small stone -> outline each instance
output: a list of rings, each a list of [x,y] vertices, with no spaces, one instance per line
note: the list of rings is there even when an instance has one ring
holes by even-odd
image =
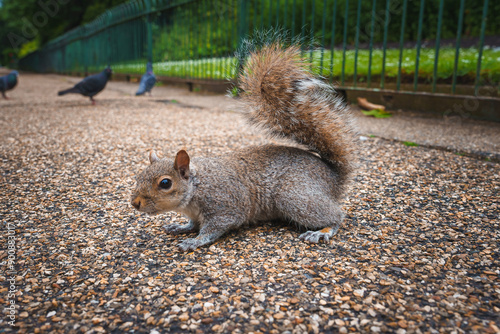
[[[123,329],[129,327],[133,325],[133,322],[126,322],[124,323],[118,328]]]
[[[367,325],[366,324],[370,323],[370,320],[368,319],[363,319],[360,321],[360,325],[363,326]]]
[[[273,316],[274,318],[278,320],[284,318],[285,314],[280,312],[279,313],[275,313]]]
[[[399,322],[397,323],[399,327],[406,329],[408,326],[407,322],[405,321],[407,320],[399,320],[401,321],[397,321]]]
[[[359,297],[363,297],[364,295],[364,290],[360,289],[356,289],[358,290],[354,290],[353,293],[355,296]]]
[[[345,321],[344,321],[340,319],[335,319],[335,324],[339,326],[345,326]]]

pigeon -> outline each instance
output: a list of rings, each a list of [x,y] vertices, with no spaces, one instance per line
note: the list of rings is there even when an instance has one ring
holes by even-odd
[[[13,71],[8,74],[8,75],[1,77],[0,78],[0,90],[4,99],[8,99],[6,95],[5,96],[5,92],[12,89],[17,85],[18,79],[18,75],[19,75],[17,71]]]
[[[147,66],[147,72],[143,75],[141,79],[139,88],[137,92],[136,91],[136,96],[142,95],[148,92],[149,92],[151,96],[151,90],[154,86],[156,82],[156,78],[154,74],[153,73],[152,63],[148,61]]]
[[[71,93],[81,94],[81,95],[90,97],[93,105],[95,105],[95,100],[92,98],[104,89],[112,73],[112,69],[108,66],[107,68],[100,73],[88,76],[78,83],[72,88],[58,92],[59,96]]]

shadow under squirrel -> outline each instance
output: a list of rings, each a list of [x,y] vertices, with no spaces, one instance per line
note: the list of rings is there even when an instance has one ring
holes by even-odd
[[[309,230],[299,236],[301,240],[316,243],[323,239],[326,243],[336,233],[344,217],[341,207],[341,201],[353,167],[353,129],[350,111],[336,95],[334,88],[310,72],[311,63],[301,57],[300,47],[294,46],[283,48],[279,41],[265,46],[249,55],[239,77],[240,86],[243,91],[242,98],[246,105],[245,113],[251,122],[269,131],[272,135],[287,138],[305,146],[308,150],[293,147],[270,145],[251,147],[229,153],[221,157],[196,157],[191,159],[184,149],[179,151],[174,160],[160,159],[151,151],[149,158],[151,163],[137,178],[137,186],[133,193],[131,204],[139,211],[153,215],[173,210],[191,218],[187,224],[171,224],[164,226],[167,232],[173,234],[197,232],[198,237],[186,239],[178,245],[183,250],[192,250],[212,243],[229,231],[237,229],[246,224],[278,219],[293,222]]]

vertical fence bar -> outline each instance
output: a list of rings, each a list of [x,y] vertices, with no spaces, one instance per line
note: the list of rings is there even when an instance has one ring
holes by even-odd
[[[216,45],[216,26],[215,7],[213,3],[210,9],[210,11],[210,45],[211,54],[210,55],[210,70],[211,72],[210,79],[215,79],[216,58],[217,54]]]
[[[265,0],[260,0],[261,2],[261,13],[260,11],[261,17],[261,29],[265,28],[264,27],[264,14],[265,4]]]
[[[413,92],[417,91],[418,82],[420,54],[421,46],[422,31],[423,23],[424,10],[425,4],[425,0],[421,0],[420,7],[419,16],[418,27],[417,38],[416,57],[415,66],[414,83]]]
[[[197,55],[198,49],[197,51],[196,36],[196,28],[197,22],[196,17],[194,14],[194,6],[189,7],[189,14],[191,19],[190,30],[190,45],[192,49],[191,49],[190,53],[192,56],[190,63],[191,71],[190,69],[191,74],[190,75],[191,79],[197,78],[196,77],[196,63]]]
[[[310,47],[310,56],[311,68],[312,66],[313,61],[314,37],[314,27],[315,9],[315,5],[316,1],[314,0],[312,0],[312,11],[311,18],[312,16],[311,22],[310,43],[309,41]]]
[[[335,27],[336,23],[337,0],[334,0],[333,6],[332,23],[332,34],[331,38],[330,65],[330,82],[334,81],[333,80],[334,73],[333,72],[334,55],[335,41],[335,35],[336,31]]]
[[[197,40],[195,48],[196,52],[196,68],[195,72],[196,78],[200,79],[201,77],[201,62],[202,54],[200,49],[201,43],[202,45],[201,38],[201,15],[200,10],[201,12],[201,6],[197,5],[196,8],[197,15],[195,16],[200,19],[196,19],[196,40]]]
[[[295,36],[295,32],[296,18],[296,0],[293,0],[292,20],[292,38],[296,37]]]
[[[218,78],[221,79],[225,79],[222,75],[223,71],[223,35],[222,22],[220,13],[222,12],[222,2],[216,12],[217,32],[217,49],[218,65],[219,63],[218,70]],[[248,20],[250,21],[250,17]]]
[[[373,48],[374,30],[375,26],[376,6],[376,0],[373,0],[372,7],[372,15],[370,32],[369,51],[368,74],[367,72],[367,88],[371,88],[371,70],[372,62]]]
[[[83,29],[83,37],[84,35],[83,44],[83,51],[84,69],[84,76],[88,76],[89,58],[89,50],[88,37],[87,26],[84,26]]]
[[[272,7],[274,0],[269,0],[269,5],[268,22],[268,27],[271,28],[272,24],[272,12],[273,8]]]
[[[112,49],[111,44],[112,38],[111,33],[111,29],[107,29],[107,31],[105,30],[107,33],[107,42],[108,47],[104,49],[106,49],[108,50],[107,55],[107,65],[110,66],[111,64],[112,58]],[[106,12],[107,14],[106,25],[110,26],[109,25],[110,23],[112,18],[112,14],[110,10],[108,10]]]
[[[381,73],[381,89],[384,89],[385,85],[385,74],[386,60],[387,42],[388,28],[389,24],[390,16],[389,12],[390,0],[386,0],[386,5],[385,16],[384,27],[383,48],[382,70]]]
[[[434,66],[433,73],[432,92],[435,93],[436,91],[437,78],[438,70],[439,57],[440,45],[441,30],[442,26],[442,20],[444,5],[444,0],[440,0],[439,6],[438,21],[436,40],[435,53]]]
[[[183,48],[184,49],[182,53],[183,63],[183,76],[184,78],[188,78],[189,74],[189,56],[190,58],[189,51],[189,29],[190,25],[189,18],[185,5],[182,9],[183,26],[182,33],[184,35],[183,42],[184,45]]]
[[[226,35],[226,48],[227,46],[226,55],[226,60],[225,64],[226,68],[225,71],[226,75],[226,79],[231,78],[230,71],[230,64],[228,64],[228,61],[230,61],[229,56],[229,54],[231,50],[230,36],[228,32],[230,31],[230,7],[228,4],[226,8],[227,14],[225,18],[226,25],[225,29]]]
[[[465,4],[465,0],[461,0],[460,3],[459,16],[458,21],[457,34],[456,45],[453,75],[452,84],[452,94],[455,94],[456,90],[456,83],[458,68],[459,53],[460,51],[461,40],[463,21],[463,17]]]
[[[304,52],[305,34],[306,16],[306,2],[308,1],[303,0],[302,20],[301,37],[303,39],[304,39],[303,43],[301,43],[301,56],[303,56]]]
[[[208,10],[207,1],[209,0],[203,0],[203,10],[202,15],[204,16],[206,24],[207,24],[206,31],[207,29],[207,35],[206,40],[204,44],[206,48],[203,53],[204,53],[202,63],[202,76],[203,80],[208,78],[207,63],[208,53],[206,50],[210,49],[210,26],[208,14],[207,15]]]
[[[361,0],[358,0],[357,16],[356,23],[355,45],[355,54],[354,65],[353,82],[353,86],[357,88],[357,69],[358,61],[359,41],[360,26],[361,8]]]
[[[320,70],[320,76],[324,75],[323,74],[323,63],[324,59],[325,41],[325,34],[326,16],[327,4],[327,0],[324,0],[323,3],[323,7],[322,26],[322,31],[321,38],[322,36],[321,45],[321,51]]]
[[[475,96],[478,96],[479,91],[480,75],[481,68],[482,56],[484,45],[484,39],[486,26],[488,7],[488,0],[485,0],[484,3],[483,8],[482,19],[480,37],[480,42],[478,58],[477,63],[477,67],[475,85]]]
[[[151,0],[145,0],[146,4],[147,12],[146,18],[147,32],[147,59],[148,63],[153,61],[153,50],[152,52],[153,47],[152,38],[152,28],[151,17],[152,13]]]
[[[248,26],[247,22],[248,14],[248,4],[249,0],[238,0],[239,5],[238,6],[238,47],[240,46],[246,36],[248,32]]]
[[[248,27],[246,19],[248,15],[248,1],[250,0],[238,0],[239,5],[238,7],[238,11],[239,17],[238,22],[239,30],[238,43],[237,47],[239,48],[245,37],[248,31]],[[239,60],[237,72],[238,74],[243,66],[243,60],[239,58]]]
[[[288,7],[288,0],[285,0],[284,15],[284,21],[283,26],[286,30],[287,28],[287,23]]]
[[[232,14],[233,12],[231,23],[232,21],[232,29],[231,29],[233,32],[231,48],[233,50],[237,49],[239,45],[238,42],[239,42],[238,37],[239,21],[238,19],[240,14],[239,13],[240,9],[238,8],[238,4],[240,0],[235,0],[232,2],[236,4],[236,6],[232,6]],[[238,67],[239,63],[238,63],[234,65],[233,66],[232,74],[234,75],[238,73]]]
[[[398,91],[400,90],[401,80],[401,73],[403,57],[403,52],[404,34],[406,21],[407,5],[407,0],[404,0],[403,5],[403,10],[401,27],[401,31],[399,47],[399,57],[398,68],[397,81],[397,85],[396,90]]]
[[[276,1],[276,6],[277,4],[276,11],[276,26],[280,25],[279,24],[280,10],[280,1]]]
[[[343,52],[341,78],[341,85],[344,86],[345,80],[345,68],[346,50],[347,38],[348,18],[348,12],[349,0],[345,0],[345,16],[344,21],[343,42]]]
[[[254,5],[252,6],[253,10],[253,23],[252,30],[255,30],[257,26],[257,7],[256,0],[252,0],[254,1]]]

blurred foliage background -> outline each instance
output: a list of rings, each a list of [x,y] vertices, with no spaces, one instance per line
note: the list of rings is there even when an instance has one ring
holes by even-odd
[[[106,10],[128,0],[0,0],[0,64],[7,65],[12,57],[19,58],[39,48],[49,41],[78,26],[92,21]]]
[[[40,48],[49,41],[80,25],[90,22],[106,11],[126,1],[120,0],[0,0],[0,63],[6,65],[14,58],[20,58]],[[325,11],[329,17],[333,15],[334,0],[251,0],[247,15],[250,30],[279,21],[279,25],[297,34],[306,31],[315,31],[315,37],[318,42],[324,41],[326,47],[331,47],[332,29],[327,27],[323,37],[321,13]],[[466,0],[463,27],[463,39],[478,36],[481,28],[481,17],[484,0]],[[168,32],[159,28],[165,25],[154,25],[155,59],[185,59],[191,55],[177,53],[169,56],[161,41],[170,38],[177,38],[179,42],[184,40],[183,31],[189,31],[181,26],[171,27],[179,35],[167,37]],[[457,20],[459,9],[458,0],[445,0],[441,39],[454,39],[457,31]],[[185,51],[199,56],[220,55],[235,49],[231,42],[214,39],[216,45],[204,43],[193,45]],[[436,35],[439,1],[427,0],[425,4],[425,23],[422,35],[424,40],[434,40]],[[388,42],[397,43],[400,37],[402,0],[392,0],[390,7]],[[416,41],[420,0],[409,0],[407,18],[404,41]],[[500,39],[500,1],[490,1],[486,31],[486,36],[497,36],[496,41]],[[184,20],[172,20],[174,25],[188,24],[191,19],[205,21],[208,27],[211,23],[197,16],[199,10],[184,10],[180,9],[158,14],[157,21],[170,21],[171,17],[185,16]],[[361,47],[369,41],[369,29],[372,17],[372,0],[362,0],[360,41]],[[231,16],[236,17],[234,0],[213,0],[209,9],[220,20],[224,20]],[[381,43],[383,38],[383,21],[385,17],[386,1],[378,0],[376,4],[376,28],[373,43]],[[337,46],[342,43],[346,4],[346,0],[337,0],[337,20],[334,41]],[[356,27],[357,1],[350,0],[348,8],[348,28],[347,45],[353,45]],[[228,31],[213,31],[214,36],[228,36]],[[295,21],[292,17],[292,3],[296,5]],[[214,29],[225,30],[225,24],[218,24]],[[314,5],[315,9],[314,19],[311,9]]]

